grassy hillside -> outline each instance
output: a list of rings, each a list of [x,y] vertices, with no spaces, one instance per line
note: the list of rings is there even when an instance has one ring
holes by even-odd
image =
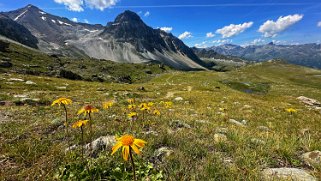
[[[131,163],[123,161],[119,152],[111,156],[111,146],[94,157],[85,156],[85,161],[81,159],[80,149],[65,153],[66,146],[80,143],[80,130],[69,128],[70,133],[66,140],[63,124],[64,116],[61,107],[55,106],[51,107],[50,103],[59,97],[69,97],[74,103],[68,105],[70,124],[83,117],[75,113],[85,104],[92,104],[101,111],[93,114],[93,135],[89,137],[89,126],[85,125],[85,140],[87,144],[90,138],[95,139],[101,136],[130,134],[147,141],[141,156],[134,155],[138,179],[163,180],[261,180],[261,170],[265,168],[282,167],[302,168],[318,179],[321,179],[321,167],[317,166],[312,167],[304,163],[300,157],[305,152],[321,149],[321,112],[307,107],[296,99],[299,95],[321,100],[321,71],[275,62],[270,62],[245,67],[229,72],[171,72],[155,77],[146,83],[124,84],[77,81],[55,78],[22,74],[0,74],[0,98],[4,105],[0,107],[0,163],[1,167],[0,180],[50,180],[54,179],[79,180],[118,179],[131,180]],[[142,117],[142,112],[138,110],[138,118],[135,122],[128,120],[127,98],[135,98],[136,104],[143,102],[155,102],[154,107],[161,111],[161,117],[146,113]],[[102,101],[114,100],[115,104],[107,110],[102,109]],[[163,106],[160,101],[173,101],[173,105],[170,109]],[[166,155],[154,153],[160,148],[165,148]],[[233,123],[230,118],[240,122],[245,119],[241,125]],[[298,111],[294,113],[286,112],[289,107]],[[21,102],[22,97],[33,101]],[[26,81],[31,81],[36,84],[26,84]],[[139,87],[145,87],[143,92]]]
[[[74,59],[66,57],[61,57],[57,55],[48,55],[33,49],[23,47],[14,43],[10,43],[8,50],[3,52],[0,51],[0,61],[4,61],[8,60],[12,63],[12,67],[6,68],[0,66],[0,72],[7,72],[20,73],[34,75],[42,75],[67,78],[71,79],[106,82],[122,82],[126,83],[141,82],[147,81],[151,78],[169,70],[167,66],[161,67],[157,64],[139,64],[117,63],[111,61],[92,59],[88,57],[81,59]]]

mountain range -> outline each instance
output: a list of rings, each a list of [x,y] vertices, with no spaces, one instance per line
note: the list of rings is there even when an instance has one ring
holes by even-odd
[[[321,69],[321,44],[312,43],[308,44],[294,45],[277,45],[272,42],[264,45],[252,45],[244,47],[238,45],[228,44],[217,46],[215,46],[205,49],[207,51],[213,51],[223,55],[234,56],[239,57],[243,59],[254,61],[265,61],[273,59],[281,59],[289,63],[306,66],[317,68]]]
[[[98,25],[92,25],[84,23],[79,23],[71,21],[69,19],[49,14],[31,4],[25,7],[17,10],[1,13],[5,16],[11,18],[13,24],[18,24],[23,26],[30,31],[33,36],[37,38],[38,42],[37,44],[40,50],[47,53],[78,57],[87,56],[99,59],[105,59],[125,63],[135,63],[156,62],[167,65],[177,69],[189,70],[192,69],[205,69],[205,63],[196,56],[193,51],[180,40],[171,34],[158,29],[154,29],[146,25],[136,13],[127,10],[117,16],[114,22],[109,22],[106,26]],[[20,43],[27,44],[19,40]],[[6,34],[2,33],[2,35],[7,36]],[[5,29],[9,26],[4,26]]]
[[[117,16],[113,22],[108,22],[105,26],[98,24],[90,24],[75,22],[63,17],[52,15],[32,5],[27,6],[16,10],[0,13],[0,35],[30,47],[38,49],[43,52],[60,56],[80,58],[89,58],[104,59],[124,63],[142,63],[153,62],[166,65],[176,69],[185,70],[205,70],[209,68],[215,67],[215,61],[210,61],[216,59],[237,62],[243,62],[244,60],[255,61],[264,61],[274,59],[282,59],[290,63],[318,68],[321,68],[321,44],[289,45],[276,45],[272,43],[264,45],[253,45],[244,47],[237,45],[228,44],[201,49],[188,47],[179,39],[172,34],[146,25],[136,13],[127,10]]]

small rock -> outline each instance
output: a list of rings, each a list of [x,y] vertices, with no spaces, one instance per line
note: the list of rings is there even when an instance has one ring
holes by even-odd
[[[177,129],[182,128],[186,128],[190,129],[192,127],[190,125],[179,120],[173,120],[170,124],[171,126]]]
[[[228,129],[223,127],[219,128],[218,129],[217,127],[216,132],[222,134],[227,134],[228,133]]]
[[[242,127],[246,127],[245,126],[243,123],[239,122],[234,119],[229,119],[229,123],[231,123],[238,126]]]
[[[314,99],[303,96],[301,96],[296,99],[300,100],[303,104],[304,103],[310,106],[321,106],[321,103]]]
[[[159,136],[157,135],[159,134],[155,131],[149,130],[151,131],[144,132],[144,134],[149,135]]]
[[[249,105],[245,105],[244,104],[243,109],[249,109],[253,107]]]
[[[22,94],[20,95],[15,95],[12,97],[17,98],[27,98],[29,96]]]
[[[219,143],[221,143],[227,141],[227,139],[226,135],[218,133],[216,134],[214,134],[214,142]]]
[[[267,168],[262,171],[262,179],[265,181],[285,180],[298,181],[317,181],[315,177],[311,176],[308,172],[302,169],[294,168]]]
[[[15,81],[20,82],[24,82],[24,80],[19,78],[9,78],[8,81]]]
[[[181,97],[177,97],[173,100],[176,101],[182,101],[185,100]]]
[[[258,126],[257,129],[261,131],[269,131],[269,128],[265,126]]]
[[[321,166],[321,152],[317,150],[314,151],[305,153],[301,156],[301,157],[306,164],[311,166],[315,166],[313,165],[317,166],[317,165]]]
[[[85,147],[86,152],[89,153],[91,150],[91,152],[93,155],[97,155],[100,151],[104,150],[108,147],[109,147],[113,146],[116,142],[115,136],[102,136],[98,138],[90,143],[86,144]]]
[[[162,147],[156,150],[155,151],[153,155],[154,159],[158,161],[163,161],[174,153],[175,152],[171,149],[167,147]]]
[[[254,138],[253,138],[249,141],[253,144],[258,145],[264,145],[266,142],[260,139]]]
[[[247,120],[242,120],[241,123],[245,125],[247,124]]]
[[[65,86],[56,86],[56,89],[61,90],[66,90],[68,88]]]
[[[208,124],[211,123],[207,120],[197,120],[194,122],[204,124]]]
[[[94,157],[96,157],[100,151],[106,150],[106,148],[111,147],[116,143],[115,136],[102,136],[100,137],[88,144],[84,145],[85,153]],[[65,149],[65,152],[67,152],[75,149],[79,147],[80,146],[74,145]]]
[[[32,81],[29,81],[29,80],[25,82],[25,84],[30,85],[35,85],[36,83]]]

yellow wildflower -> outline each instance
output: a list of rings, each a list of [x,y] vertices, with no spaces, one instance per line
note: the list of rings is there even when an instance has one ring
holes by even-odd
[[[128,105],[128,109],[130,110],[134,110],[136,107],[137,106],[133,104],[129,104],[131,105]]]
[[[297,111],[297,110],[292,108],[288,108],[287,110],[286,108],[286,111],[292,114],[292,113],[296,113]]]
[[[73,122],[72,128],[78,128],[84,126],[88,123],[88,120],[80,120],[78,121],[74,123]]]
[[[136,154],[140,154],[141,153],[139,149],[139,148],[143,148],[147,142],[141,139],[136,139],[134,136],[130,135],[125,135],[118,138],[116,138],[117,142],[112,148],[112,155],[120,148],[122,147],[122,156],[125,161],[127,161],[130,153],[130,149],[132,149]]]
[[[153,112],[154,115],[159,116],[161,114],[159,110],[155,109]]]
[[[113,106],[114,102],[115,101],[109,100],[111,101],[107,101],[103,103],[103,109],[108,109]]]
[[[136,117],[137,117],[137,113],[135,112],[131,112],[128,114],[128,118],[132,119]]]
[[[148,102],[147,106],[148,105],[150,107],[151,107],[155,104],[152,102]]]
[[[66,105],[73,103],[72,102],[72,100],[67,98],[62,97],[62,98],[57,99],[54,101],[52,101],[54,102],[50,105],[53,106],[56,104],[58,104],[60,107],[61,104]]]
[[[126,101],[130,104],[132,104],[136,101],[132,98],[130,99],[129,99]]]
[[[79,115],[83,113],[84,113],[85,117],[87,115],[85,114],[95,113],[93,112],[98,112],[99,110],[93,106],[89,105],[84,106],[82,109],[79,110],[77,114]]]
[[[173,104],[171,101],[167,101],[169,102],[164,102],[165,106],[165,108],[171,108]]]
[[[147,103],[141,103],[139,106],[141,111],[146,111],[150,110],[150,108]]]

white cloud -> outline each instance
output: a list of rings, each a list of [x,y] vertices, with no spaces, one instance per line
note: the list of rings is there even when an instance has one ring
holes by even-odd
[[[215,36],[216,35],[211,32],[207,32],[209,33],[206,33],[206,37],[209,38],[211,38]]]
[[[220,40],[216,40],[212,41],[212,43],[217,44],[219,45],[224,44],[232,43],[232,40],[230,39],[224,39]]]
[[[54,0],[56,3],[63,4],[70,10],[73,11],[80,12],[84,10],[83,7],[82,7],[84,3],[83,4],[83,0]]]
[[[85,24],[86,23],[88,23],[90,22],[86,19],[84,19]]]
[[[256,45],[265,43],[265,40],[263,39],[257,38],[259,39],[255,39],[249,44]]]
[[[253,24],[253,22],[244,22],[246,23],[235,25],[236,24],[231,24],[228,26],[226,26],[220,29],[216,30],[216,33],[218,33],[222,35],[222,38],[228,38],[239,34],[243,32],[247,29],[251,27]]]
[[[85,0],[87,6],[89,6],[91,8],[98,9],[102,11],[105,9],[113,6],[117,4],[116,3],[120,0]]]
[[[290,15],[282,17],[281,15],[276,21],[271,20],[267,20],[263,25],[261,25],[258,31],[262,33],[263,33],[264,37],[273,37],[277,36],[277,34],[283,31],[292,25],[300,21],[303,17],[303,15],[295,14],[294,15]]]
[[[181,39],[187,39],[192,37],[192,33],[187,31],[183,32],[185,33],[180,34],[178,38]]]
[[[167,32],[167,33],[171,32],[173,28],[171,27],[161,27],[160,29],[163,31]]]
[[[75,18],[70,19],[74,22],[78,22],[78,20],[79,19]]]
[[[206,48],[210,46],[206,44],[209,42],[205,41],[204,42],[197,44],[193,45],[197,48]]]
[[[317,24],[318,27],[321,27],[321,22],[320,20]]]
[[[142,14],[142,11],[138,11],[137,14],[140,14],[138,15]]]
[[[144,14],[145,18],[146,17],[150,16],[150,12],[148,11],[147,10]]]

